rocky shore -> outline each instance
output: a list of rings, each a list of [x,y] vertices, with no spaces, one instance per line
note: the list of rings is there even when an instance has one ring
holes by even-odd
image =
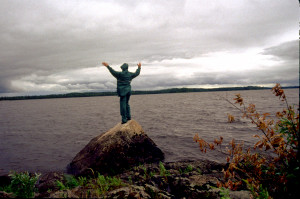
[[[68,166],[68,173],[52,172],[42,174],[35,185],[35,193],[32,197],[39,198],[135,198],[159,198],[163,199],[184,198],[230,198],[235,199],[250,198],[250,192],[245,190],[233,191],[217,188],[217,182],[223,180],[223,170],[227,165],[206,160],[200,161],[184,161],[163,163],[164,158],[164,154],[146,134],[141,127],[134,119],[124,124],[118,124],[108,131],[92,139],[74,158]],[[16,194],[10,193],[8,188],[12,182],[11,175],[0,176],[0,198],[11,198],[16,197]],[[34,176],[33,173],[28,176]]]
[[[204,161],[186,161],[167,163],[159,163],[147,164],[136,166],[122,173],[118,174],[112,177],[121,181],[120,185],[101,193],[100,192],[96,182],[99,177],[96,173],[92,176],[87,177],[86,183],[75,187],[67,187],[63,189],[58,185],[58,181],[66,185],[69,179],[76,179],[75,177],[65,173],[57,172],[51,172],[42,174],[36,186],[38,191],[35,195],[35,198],[137,198],[163,198],[167,199],[180,198],[220,198],[225,195],[233,199],[242,199],[250,198],[250,192],[245,190],[234,191],[224,190],[217,188],[217,180],[221,181],[223,177],[222,169],[227,166],[206,160]],[[0,178],[0,186],[4,186],[10,184],[10,179],[7,175]],[[0,192],[0,198],[13,198],[14,194]]]

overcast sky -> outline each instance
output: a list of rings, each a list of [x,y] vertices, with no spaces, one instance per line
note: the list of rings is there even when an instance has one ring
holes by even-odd
[[[101,63],[106,60],[115,70],[120,70],[120,65],[125,62],[129,64],[129,70],[133,72],[137,69],[137,63],[142,62],[141,74],[132,83],[133,90],[149,90],[176,87],[218,87],[255,85],[262,86],[271,86],[278,82],[285,86],[299,85],[299,2],[295,0],[168,0],[125,0],[117,0],[113,1],[103,0],[0,0],[0,95],[37,94],[78,92],[99,91],[112,91],[116,89],[116,81]]]

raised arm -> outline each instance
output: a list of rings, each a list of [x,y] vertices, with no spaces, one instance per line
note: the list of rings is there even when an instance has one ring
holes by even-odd
[[[138,68],[134,74],[133,72],[132,78],[133,78],[137,77],[140,73],[141,67],[141,63],[140,62],[136,65],[138,65]]]
[[[104,62],[102,62],[103,65],[107,67],[107,68],[114,77],[117,78],[119,77],[119,72],[116,71],[110,67],[108,63]]]

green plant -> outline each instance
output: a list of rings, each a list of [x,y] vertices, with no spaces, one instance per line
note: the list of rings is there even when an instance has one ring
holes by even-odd
[[[109,184],[106,180],[105,176],[101,175],[100,174],[99,172],[98,175],[98,176],[96,180],[98,187],[99,185],[98,191],[99,189],[99,194],[101,194],[107,192],[109,188]]]
[[[86,186],[88,182],[87,178],[85,177],[80,176],[79,178],[78,176],[78,184],[81,186]]]
[[[202,172],[200,168],[197,168],[197,171],[201,176]]]
[[[129,184],[132,185],[133,183],[131,175],[130,177],[129,175],[128,180]]]
[[[151,170],[150,173],[145,166],[140,166],[140,167],[143,171],[144,174],[143,177],[144,180],[147,180],[154,176],[154,174]]]
[[[143,179],[146,180],[147,180],[148,176],[146,173],[143,175]]]
[[[154,173],[151,171],[149,174],[150,178],[154,176]]]
[[[68,197],[68,193],[63,192],[63,193],[60,194],[60,198],[67,198]]]
[[[181,174],[185,174],[193,171],[193,166],[192,165],[188,165],[183,171],[180,167],[179,169],[179,173]],[[201,170],[200,173],[201,175]]]
[[[64,175],[64,176],[66,182],[65,184],[68,189],[71,189],[76,187],[79,186],[79,183],[77,179],[72,175],[66,175],[68,174]]]
[[[100,195],[105,193],[110,190],[123,186],[124,184],[120,178],[113,177],[107,176],[106,177],[98,173],[98,177],[96,179],[96,183],[98,191],[98,192]]]
[[[56,184],[60,191],[61,190],[66,190],[67,188],[64,184],[64,183],[58,180],[57,179]]]
[[[74,188],[80,185],[79,181],[73,176],[71,175],[66,175],[68,174],[64,175],[64,183],[58,180],[56,182],[57,185],[60,190],[65,190]]]
[[[184,172],[187,173],[194,171],[193,170],[193,166],[192,165],[188,165]]]
[[[38,179],[41,174],[37,174],[37,173],[31,175],[27,172],[22,172],[18,173],[14,171],[8,175],[11,177],[11,182],[9,190],[14,193],[17,197],[24,198],[32,198],[37,190],[36,191],[35,185]]]
[[[243,180],[247,185],[248,189],[250,190],[252,195],[254,198],[263,199],[269,199],[270,197],[269,193],[267,189],[268,188],[263,188],[263,187],[260,183],[259,190],[258,192],[255,187],[251,184],[247,181],[249,180]]]
[[[60,190],[66,190],[71,189],[78,186],[82,186],[81,190],[83,191],[81,195],[83,197],[88,197],[86,198],[95,197],[99,197],[109,191],[123,186],[125,185],[121,179],[120,178],[101,175],[102,174],[98,173],[95,174],[92,169],[93,176],[97,175],[97,177],[91,178],[82,177],[78,177],[77,180],[74,176],[70,175],[65,175],[64,178],[63,182],[59,181],[56,181],[57,185]],[[63,195],[60,197],[64,197],[67,195]]]
[[[144,180],[147,180],[148,176],[147,172],[147,168],[145,167],[140,167],[143,169],[144,175],[143,176]]]
[[[7,193],[11,193],[12,192],[11,185],[7,185],[7,186],[0,187],[0,191],[3,191]]]
[[[87,190],[86,194],[86,198],[90,198],[91,196],[91,191],[89,190]]]
[[[170,174],[165,168],[162,162],[159,162],[159,167],[160,171],[159,175],[161,176],[165,176],[164,177],[171,175]]]
[[[183,174],[184,173],[180,167],[178,170],[180,174]]]
[[[221,197],[219,198],[224,199],[231,199],[230,196],[229,191],[230,190],[223,187],[221,187],[220,190],[219,194]]]

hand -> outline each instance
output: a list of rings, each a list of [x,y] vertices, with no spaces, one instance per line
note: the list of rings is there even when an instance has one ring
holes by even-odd
[[[141,67],[141,62],[140,62],[137,64],[140,69]]]
[[[107,67],[109,66],[109,64],[105,62],[102,62],[102,66],[103,65]]]

